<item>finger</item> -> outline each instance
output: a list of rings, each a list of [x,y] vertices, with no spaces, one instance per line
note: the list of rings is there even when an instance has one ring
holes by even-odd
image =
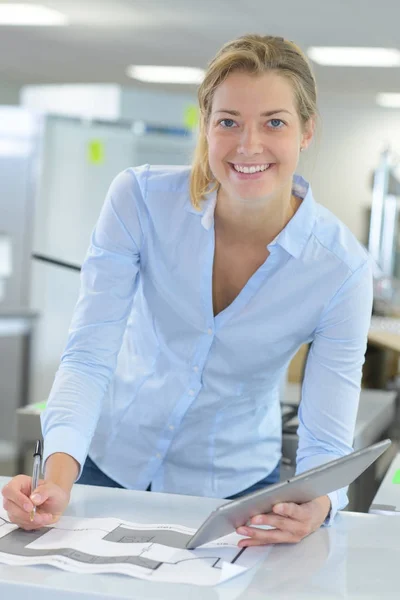
[[[35,522],[45,524],[53,520],[53,515],[46,511],[42,511],[39,509],[35,510],[34,515],[32,514],[32,510],[27,511],[11,501],[7,499],[3,499],[3,506],[9,515],[11,515],[16,519],[21,520],[26,519],[31,520],[32,515],[38,517]]]
[[[32,477],[25,475],[18,475],[13,478],[2,490],[3,495],[8,494],[13,491],[21,491],[24,495],[29,496],[31,493]],[[43,483],[43,480],[40,480],[39,483]]]
[[[245,528],[253,531],[249,531],[250,537],[240,540],[238,546],[242,548],[244,547],[266,545],[284,543],[296,543],[302,539],[299,538],[288,531],[283,531],[278,529],[264,530],[253,528]],[[239,528],[238,532],[243,529]]]
[[[259,540],[263,543],[273,544],[280,542],[298,542],[308,535],[310,532],[304,523],[303,523],[289,519],[282,519],[281,523],[276,523],[278,526],[273,529],[261,529],[258,527],[241,527],[236,531],[241,535],[245,535],[254,540]]]
[[[19,497],[21,498],[20,494],[28,498],[32,491],[31,488],[32,478],[25,475],[20,475],[13,478],[7,485],[3,487],[2,492],[3,497],[8,497],[14,501]],[[43,480],[40,480],[40,483],[43,483]]]
[[[309,512],[305,506],[294,503],[281,503],[273,506],[273,512],[280,515],[301,521],[307,519]]]
[[[15,504],[8,500],[5,500],[4,504],[7,511],[10,522],[14,523],[25,529],[31,530],[39,528],[49,524],[53,521],[53,517],[51,514],[38,511],[34,514],[32,522],[31,519],[31,514],[23,510]]]
[[[31,484],[31,477],[24,475],[18,475],[8,482],[9,483],[3,487],[2,493],[9,491],[11,487],[17,489],[25,493],[29,493]]]
[[[287,531],[297,537],[302,538],[308,535],[311,531],[309,521],[298,521],[294,519],[273,514],[260,515],[256,518],[251,519],[251,523],[254,524],[273,527],[282,531]],[[258,531],[265,531],[258,528],[249,528]]]
[[[40,483],[30,496],[30,499],[35,506],[40,506],[50,498],[52,490],[49,486],[44,483]]]
[[[3,502],[3,506],[9,515],[13,515],[14,519],[23,520],[30,520],[32,516],[37,517],[35,522],[43,524],[49,522],[53,519],[53,515],[52,515],[46,511],[42,511],[38,508],[34,513],[31,511],[26,511],[11,501],[6,499]]]
[[[8,500],[19,506],[21,508],[25,508],[26,511],[32,510],[33,505],[27,494],[22,492],[19,488],[15,485],[8,484],[3,488],[2,493],[4,500]],[[30,487],[29,489],[28,495],[30,492]]]

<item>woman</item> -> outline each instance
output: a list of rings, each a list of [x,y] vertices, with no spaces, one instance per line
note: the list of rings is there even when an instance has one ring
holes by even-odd
[[[31,478],[17,475],[3,490],[4,505],[12,521],[29,530],[56,520],[66,508],[73,481],[136,489],[231,498],[278,481],[281,452],[281,419],[278,388],[291,359],[301,344],[311,342],[302,392],[297,473],[351,452],[361,375],[371,310],[372,279],[367,255],[348,230],[337,219],[313,200],[310,185],[295,174],[300,153],[311,143],[317,109],[315,83],[307,61],[295,44],[278,37],[249,35],[225,45],[210,64],[199,90],[201,121],[197,149],[192,167],[143,167],[125,170],[111,185],[82,270],[82,289],[72,322],[68,343],[42,421],[46,460],[45,479],[30,497]],[[240,528],[241,546],[297,541],[331,520],[346,503],[346,493],[342,490],[301,505],[290,503],[276,505],[272,513],[255,517],[252,522],[271,525],[276,529]],[[33,502],[38,508],[33,524],[28,519]]]

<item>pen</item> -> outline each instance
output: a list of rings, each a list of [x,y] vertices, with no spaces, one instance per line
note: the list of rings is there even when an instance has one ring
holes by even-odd
[[[36,440],[35,450],[33,456],[33,469],[31,489],[31,494],[35,490],[38,485],[42,459],[42,444],[40,440]],[[30,521],[33,522],[36,511],[36,506],[34,506],[30,513]]]

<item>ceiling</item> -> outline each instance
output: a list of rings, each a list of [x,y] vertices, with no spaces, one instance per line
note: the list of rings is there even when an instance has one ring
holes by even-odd
[[[19,85],[31,83],[115,83],[132,85],[133,81],[124,74],[127,64],[182,65],[204,67],[223,43],[245,33],[255,33],[279,35],[295,41],[304,49],[312,45],[378,46],[400,48],[400,0],[380,0],[373,5],[367,0],[284,0],[280,2],[264,0],[20,0],[33,4],[38,3],[58,10],[70,17],[69,27],[0,27],[0,81]],[[320,90],[327,93],[346,92],[372,94],[377,92],[400,91],[400,68],[338,68],[313,65]]]

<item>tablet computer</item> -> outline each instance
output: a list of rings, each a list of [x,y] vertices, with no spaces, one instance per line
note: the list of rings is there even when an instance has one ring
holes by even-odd
[[[349,485],[383,453],[391,444],[391,440],[387,439],[370,446],[311,469],[286,481],[275,484],[223,504],[211,513],[197,531],[187,543],[186,548],[191,549],[228,534],[244,524],[255,515],[271,512],[273,506],[281,502],[294,502],[300,504],[307,502]]]

